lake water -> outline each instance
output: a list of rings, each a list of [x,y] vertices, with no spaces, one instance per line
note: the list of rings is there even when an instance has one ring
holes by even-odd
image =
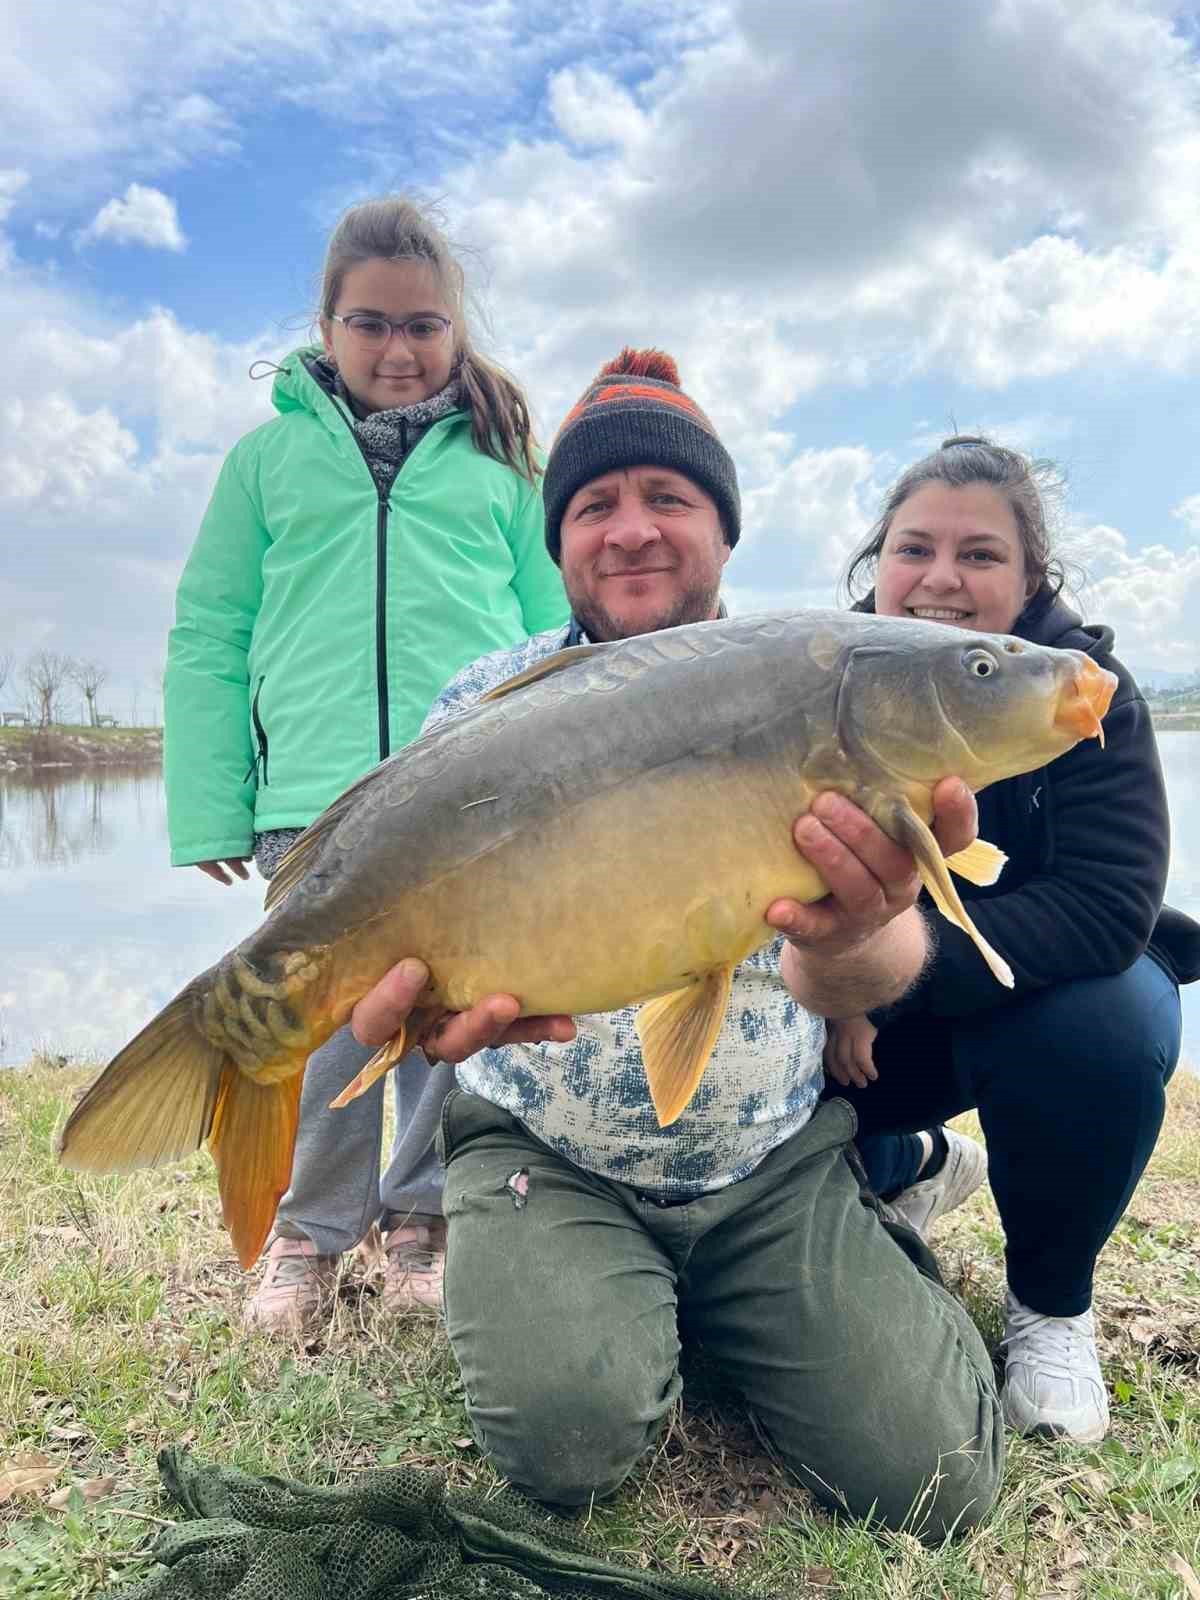
[[[223,889],[195,870],[168,867],[164,795],[159,768],[142,771],[115,768],[87,770],[40,769],[37,775],[0,773],[0,1066],[21,1063],[36,1046],[72,1056],[106,1057],[138,1030],[185,982],[253,928],[259,919],[264,886],[258,878]],[[1173,816],[1174,841],[1168,898],[1200,918],[1200,733],[1164,732],[1158,735]],[[1200,987],[1199,982],[1184,989],[1185,1055],[1200,1064]]]

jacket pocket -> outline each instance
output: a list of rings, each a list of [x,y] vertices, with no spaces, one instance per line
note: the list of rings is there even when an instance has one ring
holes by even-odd
[[[256,749],[256,754],[244,781],[248,781],[253,777],[257,778],[261,787],[268,787],[269,779],[268,762],[269,748],[266,730],[260,714],[259,703],[266,675],[260,675],[251,705],[251,713]]]

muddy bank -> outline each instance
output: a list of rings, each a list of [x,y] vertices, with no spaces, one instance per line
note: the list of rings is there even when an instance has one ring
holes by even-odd
[[[111,765],[145,765],[162,759],[162,732],[160,728],[91,728],[54,726],[46,729],[15,727],[0,728],[0,772],[45,767],[75,768]]]

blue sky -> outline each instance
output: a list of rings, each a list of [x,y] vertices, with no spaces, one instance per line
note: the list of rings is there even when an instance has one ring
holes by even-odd
[[[1141,669],[1200,671],[1200,31],[1194,10],[1140,0],[942,0],[911,8],[887,0],[652,4],[629,0],[448,0],[434,12],[402,0],[348,0],[335,15],[299,0],[84,3],[71,9],[71,50],[31,0],[9,0],[0,36],[10,67],[0,122],[0,285],[8,319],[5,399],[0,404],[0,656],[46,647],[95,658],[109,669],[115,711],[152,704],[175,583],[224,450],[267,412],[267,389],[245,377],[254,356],[281,356],[306,329],[325,238],[341,207],[360,196],[400,189],[442,199],[451,234],[469,248],[495,351],[527,384],[547,436],[595,369],[625,341],[666,346],[740,463],[746,535],[728,574],[735,606],[831,602],[837,572],[890,478],[946,430],[978,428],[1060,462],[1067,480],[1060,535],[1090,573],[1081,598],[1089,617],[1114,624],[1123,658]]]

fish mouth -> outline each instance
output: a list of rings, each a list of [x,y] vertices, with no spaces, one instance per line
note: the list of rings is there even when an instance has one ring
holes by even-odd
[[[1108,710],[1118,684],[1116,675],[1098,666],[1090,657],[1081,655],[1080,664],[1070,685],[1062,694],[1054,720],[1054,725],[1073,734],[1075,738],[1098,737],[1103,748],[1104,738],[1101,720]]]

